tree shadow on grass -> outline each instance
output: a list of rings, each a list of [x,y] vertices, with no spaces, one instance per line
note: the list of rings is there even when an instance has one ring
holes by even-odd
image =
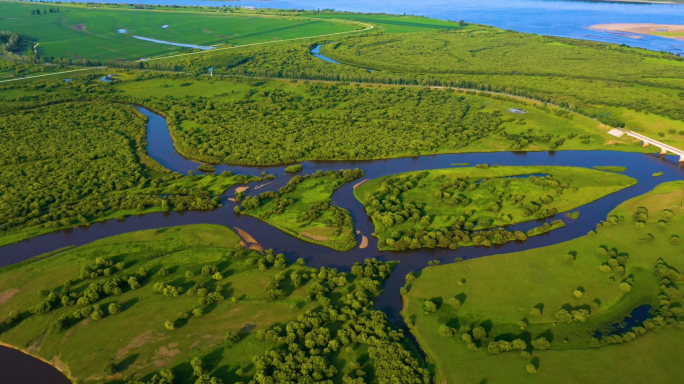
[[[218,367],[222,360],[223,360],[223,356],[226,348],[221,346],[213,350],[208,354],[203,357],[203,362],[209,367]]]
[[[479,326],[481,327],[489,334],[493,328],[493,321],[490,319],[481,322]]]
[[[441,309],[442,306],[444,301],[442,297],[441,296],[439,297],[434,297],[429,300],[435,303],[438,310]]]
[[[538,370],[540,365],[540,361],[539,357],[535,357],[531,359],[530,363]]]
[[[461,326],[460,319],[458,318],[452,318],[446,322],[446,326],[459,330]]]
[[[457,299],[463,304],[466,302],[467,296],[466,294],[462,292],[454,297]]]
[[[138,302],[140,301],[139,298],[133,298],[131,299],[126,301],[120,304],[121,306],[121,310],[124,311],[128,310]]]
[[[547,330],[540,334],[539,334],[537,338],[543,337],[544,338],[550,343],[553,342],[554,338],[554,337],[553,333],[551,329],[547,329]]]
[[[137,359],[140,355],[139,353],[135,353],[137,354],[130,355],[125,358],[118,363],[116,364],[116,368],[117,372],[122,372],[129,368]]]

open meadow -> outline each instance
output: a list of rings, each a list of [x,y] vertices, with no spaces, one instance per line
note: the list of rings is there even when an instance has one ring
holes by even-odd
[[[548,247],[431,267],[408,277],[404,292],[404,309],[402,313],[412,332],[435,366],[437,382],[471,382],[486,379],[492,382],[547,382],[552,377],[563,382],[579,382],[599,374],[602,381],[613,381],[633,375],[635,382],[646,382],[657,366],[665,369],[658,382],[682,380],[681,372],[663,368],[673,363],[672,356],[682,338],[679,319],[684,315],[681,306],[682,259],[680,237],[684,235],[682,203],[684,199],[684,181],[661,184],[653,191],[625,202],[615,209],[597,230],[584,237]],[[625,328],[610,325],[622,323],[634,309],[648,304],[645,318],[642,310],[637,319]],[[630,357],[644,361],[649,369],[636,369]],[[533,364],[537,373],[531,375],[526,369],[527,364]],[[618,369],[604,369],[607,361]]]
[[[391,272],[391,264],[370,260],[354,266],[351,273],[340,273],[335,269],[306,267],[302,261],[289,265],[282,254],[260,253],[242,248],[238,235],[225,227],[214,225],[195,225],[136,232],[109,238],[46,258],[32,260],[0,269],[0,342],[50,362],[76,383],[93,381],[115,383],[130,380],[158,383],[163,378],[175,383],[190,383],[200,379],[233,383],[247,381],[253,376],[270,377],[284,371],[301,380],[327,378],[339,381],[344,377],[368,377],[381,382],[394,373],[383,371],[382,366],[393,365],[402,371],[401,377],[412,382],[427,383],[427,373],[413,348],[405,342],[401,332],[390,326],[382,313],[373,311],[370,299],[379,293],[379,285]],[[298,359],[295,365],[284,366],[280,359],[291,361],[294,355]],[[360,336],[368,332],[377,332],[372,341]]]

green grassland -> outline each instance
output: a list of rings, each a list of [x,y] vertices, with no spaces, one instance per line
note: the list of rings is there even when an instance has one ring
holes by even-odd
[[[241,248],[238,235],[225,227],[214,225],[194,225],[137,232],[108,238],[46,258],[39,258],[0,269],[0,311],[1,315],[0,340],[4,343],[46,360],[64,372],[75,383],[95,381],[121,383],[123,379],[149,383],[153,372],[170,370],[179,384],[194,383],[198,376],[215,377],[229,383],[247,382],[256,374],[265,377],[273,376],[276,363],[266,357],[298,352],[302,364],[312,364],[307,372],[297,370],[293,377],[322,376],[340,383],[345,375],[357,376],[359,371],[372,382],[383,382],[393,376],[398,380],[421,378],[423,370],[415,352],[396,330],[390,329],[384,315],[374,312],[369,298],[379,293],[380,281],[390,273],[391,265],[370,260],[345,274],[327,268],[313,269],[299,263],[288,266],[282,255],[261,254]],[[386,333],[372,342],[362,339],[349,340],[348,325],[361,332],[364,327],[373,326]],[[393,363],[401,372],[383,373],[381,367]],[[197,373],[197,356],[203,361],[203,368]],[[385,348],[392,348],[396,356],[389,356]],[[368,356],[369,342],[376,352]]]
[[[468,245],[474,236],[471,231],[499,227],[547,217],[570,210],[637,183],[635,179],[622,175],[583,168],[546,166],[524,167],[501,166],[491,167],[485,166],[404,173],[380,178],[364,183],[354,191],[355,196],[366,208],[367,213],[373,220],[380,249],[395,249],[395,242],[406,241],[411,243],[410,248],[430,247],[429,239],[420,234],[424,231],[432,240],[432,246]],[[452,231],[468,231],[472,233],[468,239],[456,237],[449,240],[447,236],[436,239],[428,233],[437,233],[443,229],[448,233]]]
[[[436,369],[436,382],[477,382],[481,380],[512,383],[549,382],[579,383],[594,380],[640,382],[673,382],[682,380],[682,373],[673,368],[673,358],[683,337],[680,324],[682,294],[679,288],[683,279],[677,270],[684,268],[678,236],[684,235],[684,181],[664,183],[646,194],[623,203],[613,211],[595,233],[560,244],[511,254],[493,256],[425,269],[415,278],[410,278],[404,290],[404,308],[402,314]],[[653,306],[651,318],[636,328],[624,330],[619,337],[607,335],[609,324],[618,323],[635,308],[645,304]],[[510,341],[521,338],[526,344],[523,355],[518,351],[495,353],[497,348],[488,346],[493,342]],[[476,352],[469,350],[461,334],[470,334],[481,325],[488,335],[480,341],[474,340]],[[543,345],[532,346],[532,341],[544,336],[551,343],[546,351]],[[538,372],[532,375],[526,371],[526,364],[533,364]],[[428,299],[437,305],[426,311]],[[461,305],[449,305],[453,298],[458,298]],[[595,330],[600,330],[603,336],[594,336]]]
[[[321,19],[291,18],[253,14],[203,13],[196,12],[164,10],[101,9],[59,4],[60,12],[37,15],[30,15],[31,10],[55,7],[53,6],[1,1],[0,12],[4,17],[0,21],[0,30],[8,30],[19,34],[33,45],[39,42],[38,51],[39,56],[72,59],[88,59],[103,62],[111,60],[130,60],[165,55],[177,52],[179,47],[136,39],[131,36],[137,36],[178,43],[209,46],[229,44],[240,45],[351,31],[355,30],[358,25]],[[126,29],[128,33],[119,33],[118,29]],[[161,27],[168,24],[168,28]]]
[[[212,65],[221,74],[288,78],[431,86],[451,86],[513,94],[548,102],[589,115],[608,125],[638,128],[639,119],[634,116],[621,117],[606,108],[622,108],[682,121],[684,106],[684,69],[682,58],[660,53],[609,44],[519,33],[483,26],[470,25],[461,29],[416,31],[409,33],[389,33],[373,32],[321,41],[335,42],[321,47],[321,53],[344,64],[325,63],[309,54],[311,43],[293,43],[286,46],[254,47],[227,52],[218,52],[152,63],[149,68],[182,68],[187,71],[199,71]]]
[[[671,119],[667,117],[661,116],[645,111],[639,111],[639,112],[622,107],[602,107],[600,110],[605,112],[617,119],[628,122],[627,128],[634,131],[678,148],[684,148],[684,121]]]
[[[684,87],[684,67],[680,65],[681,58],[642,50],[638,50],[607,44],[545,36],[538,36],[499,30],[495,28],[482,27],[476,30],[468,29],[437,33],[420,33],[347,39],[322,47],[322,53],[336,60],[362,67],[367,66],[381,70],[404,75],[425,73],[427,78],[439,79],[441,83],[452,81],[475,88],[492,89],[542,99],[552,99],[556,105],[563,103],[578,109],[593,105],[603,105],[643,110],[681,120],[681,94]]]
[[[334,191],[345,184],[363,176],[363,171],[357,170],[328,171],[293,177],[287,185],[277,192],[265,192],[260,195],[246,198],[241,205],[242,213],[255,217],[289,234],[305,241],[326,246],[341,251],[347,251],[357,246],[352,218],[346,209],[331,205],[331,197]]]
[[[378,14],[365,14],[339,13],[315,14],[311,15],[312,18],[332,19],[336,19],[356,21],[370,24],[375,26],[379,31],[390,34],[401,33],[409,33],[424,32],[432,30],[457,30],[461,29],[474,28],[474,26],[460,26],[458,22],[446,21],[424,17]]]

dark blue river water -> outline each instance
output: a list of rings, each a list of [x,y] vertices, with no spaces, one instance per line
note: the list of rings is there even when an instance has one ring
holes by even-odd
[[[87,244],[98,239],[133,231],[188,224],[209,223],[241,228],[249,233],[265,248],[272,248],[277,252],[283,252],[291,262],[302,256],[311,267],[334,267],[348,271],[352,264],[373,257],[383,260],[397,260],[401,262],[386,281],[383,292],[376,301],[376,308],[384,311],[395,324],[403,326],[399,291],[408,272],[422,269],[432,260],[439,260],[443,263],[453,262],[456,257],[468,259],[524,250],[563,242],[584,235],[621,202],[649,191],[662,182],[684,179],[684,171],[677,162],[679,157],[604,151],[560,151],[554,152],[453,154],[382,160],[364,161],[303,162],[303,174],[320,170],[362,168],[369,179],[401,172],[445,168],[457,163],[515,165],[553,165],[591,167],[599,165],[619,165],[627,167],[625,174],[639,180],[638,184],[578,208],[582,215],[574,221],[560,215],[549,220],[561,218],[567,223],[566,227],[541,236],[533,237],[523,243],[510,243],[489,248],[481,247],[464,247],[454,251],[441,249],[404,252],[377,252],[377,240],[369,235],[374,231],[372,222],[365,213],[362,206],[354,197],[351,182],[337,190],[332,197],[333,204],[349,210],[357,230],[361,231],[357,239],[364,235],[371,239],[368,248],[341,252],[299,240],[252,217],[236,215],[232,212],[234,204],[226,199],[234,194],[232,188],[222,198],[223,207],[212,211],[199,211],[159,213],[130,217],[125,220],[111,220],[83,227],[56,232],[0,248],[0,266],[11,264],[66,246]],[[199,163],[185,159],[176,152],[164,118],[139,106],[139,111],[149,117],[147,134],[148,154],[168,169],[186,174],[190,171],[196,171]],[[218,165],[216,173],[228,170],[236,173],[257,175],[264,171],[278,176],[269,185],[258,191],[275,190],[287,183],[291,176],[284,173],[284,166],[266,167],[251,167]],[[27,369],[23,365],[5,364],[18,369],[9,369],[15,378],[12,383],[35,383],[31,377],[22,375]],[[543,220],[517,224],[514,229],[527,230],[542,224]],[[51,383],[67,382],[55,378],[56,370],[48,370]],[[7,355],[11,362],[15,355],[0,346],[0,357]],[[47,365],[33,358],[34,365],[42,367]],[[654,172],[664,172],[662,177],[651,177]]]
[[[321,0],[221,1],[186,0],[100,0],[100,2],[146,4],[164,4],[214,6],[235,6],[265,8],[296,9],[333,9],[340,11],[420,15],[439,19],[479,23],[522,32],[566,37],[629,45],[654,50],[664,50],[676,53],[684,53],[684,41],[644,35],[637,39],[626,34],[602,32],[586,29],[590,25],[612,23],[639,23],[680,24],[684,23],[684,4],[660,4],[625,2],[537,0],[427,0],[421,1],[407,0]],[[75,0],[80,3],[88,0]]]

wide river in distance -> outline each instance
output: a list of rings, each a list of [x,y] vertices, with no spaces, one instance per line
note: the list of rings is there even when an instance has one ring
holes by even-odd
[[[238,6],[245,7],[313,10],[320,9],[333,9],[339,11],[417,15],[440,19],[478,23],[521,32],[549,35],[629,45],[658,51],[663,50],[675,53],[684,53],[684,41],[654,36],[596,31],[586,28],[595,24],[632,23],[684,24],[684,4],[662,4],[627,2],[579,1],[547,0],[426,0],[422,1],[408,0],[323,0],[219,1],[189,0],[101,0],[98,2],[165,5]],[[88,2],[84,0],[76,0],[76,2]]]

